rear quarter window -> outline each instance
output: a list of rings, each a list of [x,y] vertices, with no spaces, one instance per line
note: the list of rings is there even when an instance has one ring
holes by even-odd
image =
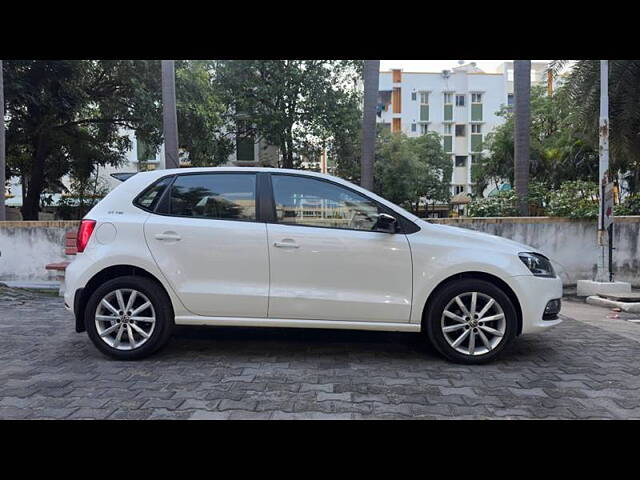
[[[170,184],[173,177],[164,177],[153,184],[146,189],[140,194],[136,198],[133,203],[138,207],[148,211],[153,211],[167,186]]]

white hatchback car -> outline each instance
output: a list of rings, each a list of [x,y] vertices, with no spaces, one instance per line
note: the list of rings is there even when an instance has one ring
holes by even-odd
[[[77,332],[86,331],[98,350],[118,359],[139,359],[152,353],[167,343],[174,325],[295,327],[424,332],[437,350],[450,360],[467,363],[482,363],[494,358],[519,334],[542,331],[559,323],[562,286],[547,257],[532,248],[512,241],[460,228],[430,224],[365,189],[338,178],[305,171],[262,168],[193,168],[137,173],[117,187],[89,212],[78,230],[78,257],[67,267],[65,304],[75,315]]]

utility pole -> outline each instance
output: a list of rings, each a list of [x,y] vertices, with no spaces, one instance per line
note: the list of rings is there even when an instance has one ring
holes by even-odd
[[[598,185],[600,195],[598,229],[598,244],[601,249],[597,264],[596,281],[603,282],[610,281],[605,271],[605,241],[606,231],[609,226],[605,224],[606,211],[605,210],[605,188],[609,183],[609,120],[608,73],[608,60],[600,60],[600,107],[599,130],[599,180]]]
[[[165,156],[165,168],[179,168],[178,149],[178,140],[177,119],[176,106],[175,83],[175,64],[174,60],[161,60],[162,70],[162,90],[163,112],[163,129]]]
[[[6,170],[6,162],[5,155],[6,151],[5,144],[5,120],[4,122],[5,114],[4,94],[3,77],[3,61],[0,59],[0,140],[0,221],[6,221],[5,194],[5,186],[6,180],[5,176]]]
[[[373,175],[376,133],[376,107],[379,85],[379,76],[380,60],[365,60],[363,73],[364,83],[364,101],[363,110],[362,137],[361,178],[360,185],[367,190],[373,190]]]

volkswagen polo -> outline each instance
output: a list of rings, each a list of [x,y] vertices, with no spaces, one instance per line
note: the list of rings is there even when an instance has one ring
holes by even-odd
[[[194,168],[137,173],[119,185],[89,212],[79,226],[76,257],[66,270],[65,307],[74,313],[76,331],[86,332],[99,351],[118,359],[129,360],[146,357],[166,344],[175,325],[327,328],[414,332],[421,332],[444,357],[460,363],[483,363],[495,358],[519,335],[542,331],[559,323],[562,286],[548,258],[534,248],[502,238],[460,228],[428,223],[390,202],[358,186],[331,176],[296,169],[231,168]]]

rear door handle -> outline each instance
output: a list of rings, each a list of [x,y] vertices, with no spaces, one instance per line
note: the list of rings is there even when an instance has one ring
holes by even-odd
[[[155,234],[154,236],[157,240],[164,241],[179,241],[181,240],[181,236],[174,232],[167,232],[163,233]]]
[[[296,249],[300,247],[296,243],[291,240],[290,241],[274,242],[274,247],[279,248],[291,248]]]

